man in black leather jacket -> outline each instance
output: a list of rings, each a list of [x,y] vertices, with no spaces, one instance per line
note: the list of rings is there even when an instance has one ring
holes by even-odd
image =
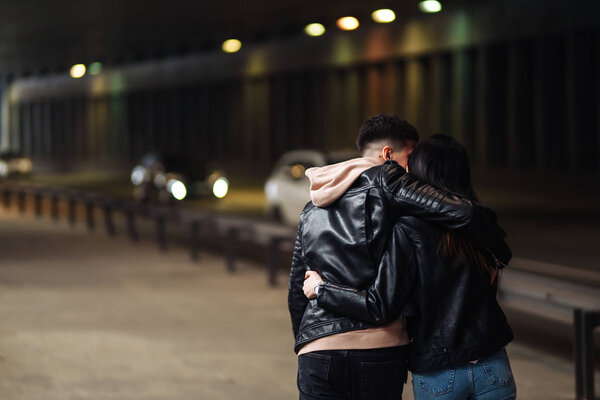
[[[410,141],[416,141],[416,130],[409,124],[395,117],[378,115],[366,121],[359,135],[359,148],[368,159],[368,152],[386,162],[364,170],[338,198],[325,208],[316,207],[313,203],[308,203],[301,215],[290,275],[288,302],[295,339],[295,351],[299,352],[305,345],[318,339],[353,331],[366,330],[377,327],[385,315],[401,316],[400,310],[369,310],[375,313],[379,312],[382,318],[367,322],[369,318],[348,317],[321,308],[316,300],[308,300],[303,293],[302,287],[306,272],[315,267],[326,282],[336,282],[339,286],[361,289],[367,288],[378,275],[382,256],[395,223],[401,215],[414,215],[450,230],[463,230],[468,237],[473,239],[479,247],[501,264],[509,261],[511,254],[503,239],[503,234],[485,211],[469,202],[435,189],[429,185],[423,184],[406,174],[405,170],[393,160]],[[393,282],[387,282],[384,273],[380,281],[381,287],[372,295],[377,296],[392,296],[402,291],[392,290]],[[377,306],[402,305],[400,299],[374,299],[373,304]],[[365,126],[373,128],[373,120],[376,129],[365,135]],[[301,375],[299,371],[299,385],[302,396]],[[360,398],[377,398],[365,396]]]
[[[378,267],[378,275],[373,284],[364,290],[355,290],[323,282],[316,298],[317,305],[328,311],[375,323],[383,323],[398,317],[399,308],[408,303],[410,309],[405,307],[401,313],[408,318],[408,329],[413,345],[410,356],[410,369],[414,372],[423,372],[448,367],[455,367],[470,361],[482,359],[494,353],[513,340],[513,333],[497,300],[497,279],[490,280],[490,276],[466,257],[457,261],[450,267],[447,257],[440,256],[439,243],[444,231],[434,225],[415,217],[405,216],[399,218]]]

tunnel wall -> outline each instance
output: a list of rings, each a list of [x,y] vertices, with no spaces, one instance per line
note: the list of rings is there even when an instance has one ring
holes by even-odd
[[[506,2],[398,22],[391,26],[369,26],[354,32],[329,32],[322,38],[297,37],[247,46],[236,55],[215,52],[109,67],[99,76],[75,80],[63,75],[26,78],[14,81],[9,88],[10,115],[9,146],[43,162],[67,169],[82,162],[130,161],[157,147],[171,153],[192,153],[221,162],[236,161],[270,164],[284,151],[299,148],[339,149],[353,147],[357,130],[364,117],[379,112],[396,113],[414,123],[423,137],[438,132],[451,133],[465,144],[475,165],[480,168],[580,171],[597,174],[600,169],[600,16],[557,1],[541,12],[534,1]]]

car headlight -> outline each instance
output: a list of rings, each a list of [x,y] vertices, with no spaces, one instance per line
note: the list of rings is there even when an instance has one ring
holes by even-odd
[[[277,198],[278,192],[277,184],[272,181],[270,181],[266,183],[265,187],[265,191],[267,198],[269,201],[273,201]]]
[[[167,190],[172,194],[175,199],[180,200],[184,199],[185,198],[187,194],[187,190],[183,182],[180,181],[175,179],[171,179],[167,184]]]
[[[227,179],[225,177],[221,177],[217,179],[216,180],[213,185],[212,190],[215,197],[220,199],[226,196],[228,192],[229,183]]]
[[[137,165],[139,166],[134,167],[131,173],[131,182],[136,186],[140,185],[149,179],[149,175],[147,170],[145,167],[141,166]]]
[[[27,174],[31,173],[33,168],[32,163],[29,159],[24,158],[17,160],[17,166],[16,164],[17,171],[21,174]]]
[[[9,164],[4,161],[0,161],[0,177],[4,178],[8,176],[9,174]]]

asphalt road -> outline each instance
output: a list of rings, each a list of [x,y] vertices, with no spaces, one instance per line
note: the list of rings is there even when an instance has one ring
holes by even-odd
[[[70,229],[66,223],[18,215],[13,211],[0,210],[0,321],[0,398],[4,400],[59,399],[121,400],[226,399],[297,399],[295,385],[296,359],[292,351],[292,336],[287,313],[285,275],[282,270],[282,284],[275,288],[267,286],[262,264],[240,263],[235,275],[225,272],[222,258],[205,254],[199,262],[193,264],[183,248],[173,247],[166,253],[159,252],[153,242],[146,240],[134,245],[122,236],[110,239],[103,232],[87,233],[81,225]],[[550,352],[534,349],[518,336],[509,351],[521,399],[573,399],[573,366]],[[407,400],[412,398],[410,384],[405,390]]]

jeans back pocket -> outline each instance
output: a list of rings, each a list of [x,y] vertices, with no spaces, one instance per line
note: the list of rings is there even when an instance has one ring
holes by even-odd
[[[505,349],[501,349],[501,350],[484,359],[480,360],[479,363],[484,370],[489,380],[490,384],[498,386],[507,386],[511,383],[513,376],[507,354]]]
[[[419,388],[433,396],[436,397],[449,393],[453,390],[456,370],[454,369],[441,369],[423,373],[413,373],[413,386],[416,382]]]
[[[298,371],[297,384],[299,389],[302,393],[306,393],[318,396],[321,393],[329,388],[329,373],[331,361],[331,356],[315,353],[308,353],[298,356]]]

